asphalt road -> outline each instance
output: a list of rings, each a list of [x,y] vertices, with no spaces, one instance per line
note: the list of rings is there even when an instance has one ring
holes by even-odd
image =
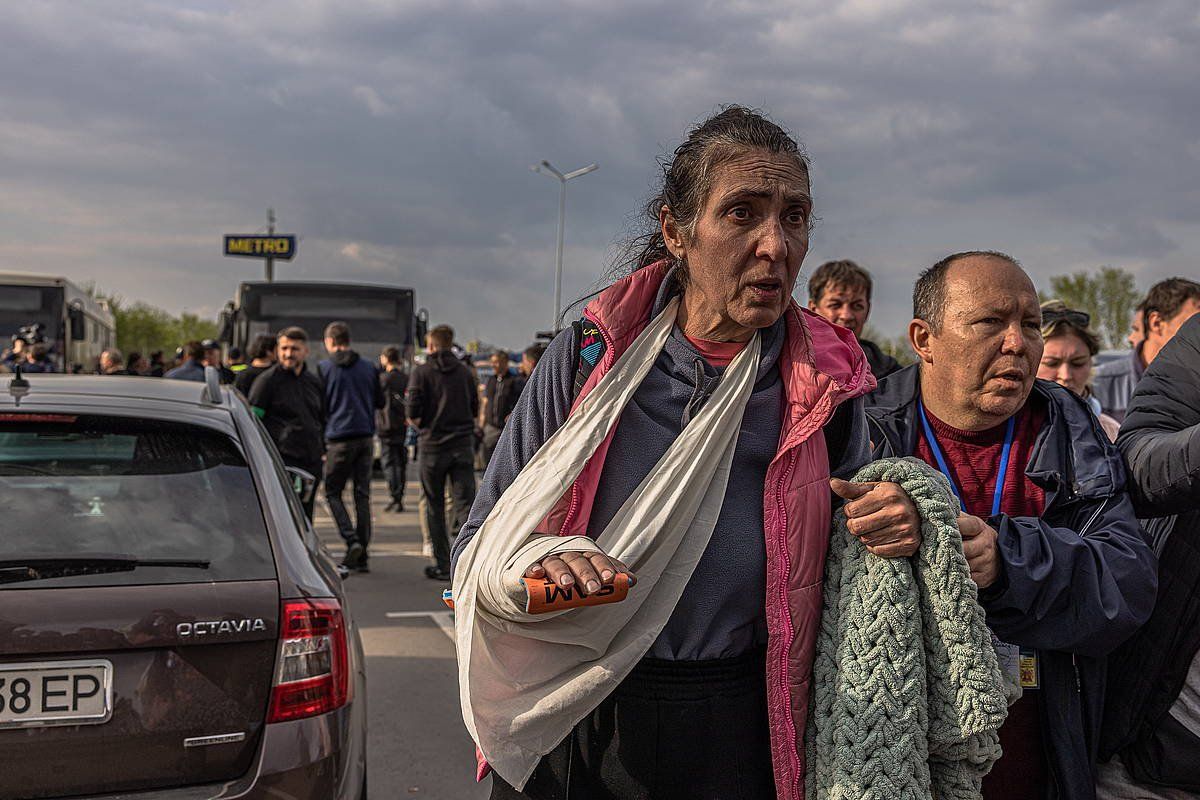
[[[405,513],[383,512],[388,496],[382,480],[372,484],[374,532],[370,550],[371,573],[352,575],[346,578],[352,611],[361,631],[367,662],[369,725],[369,780],[372,798],[423,798],[429,800],[471,800],[489,796],[490,779],[476,784],[474,746],[463,726],[458,700],[456,667],[450,614],[440,600],[441,590],[449,585],[425,579],[422,569],[430,560],[421,555],[421,535],[416,511],[418,485],[410,482]],[[344,555],[344,547],[320,499],[315,521],[322,538],[337,557]],[[344,497],[352,509],[349,486]]]

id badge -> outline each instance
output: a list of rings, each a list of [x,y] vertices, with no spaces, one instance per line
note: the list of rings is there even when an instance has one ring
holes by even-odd
[[[1024,648],[1019,648],[1019,672],[1020,684],[1023,689],[1040,689],[1040,670],[1038,654],[1036,650]]]

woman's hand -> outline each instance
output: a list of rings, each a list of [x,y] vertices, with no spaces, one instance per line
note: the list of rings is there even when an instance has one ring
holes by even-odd
[[[843,508],[847,518],[847,529],[859,538],[871,553],[886,558],[907,557],[916,552],[921,543],[920,521],[916,508],[904,490],[895,482],[876,482],[858,483],[832,478],[830,482],[832,490],[846,501]]]
[[[629,585],[633,586],[637,581],[623,563],[599,551],[585,552],[569,551],[550,555],[529,567],[524,574],[527,578],[545,578],[565,589],[576,585],[584,595],[596,592],[604,585],[611,585],[619,572],[629,574]]]

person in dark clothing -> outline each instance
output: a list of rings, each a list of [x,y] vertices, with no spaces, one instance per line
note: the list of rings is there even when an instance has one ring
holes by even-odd
[[[808,284],[809,298],[809,308],[829,321],[853,331],[875,377],[879,380],[900,369],[900,364],[892,357],[881,350],[875,343],[863,338],[870,312],[873,282],[869,273],[850,259],[823,263],[813,274]]]
[[[454,534],[465,524],[475,496],[474,451],[476,421],[479,411],[479,398],[475,380],[471,372],[452,352],[454,332],[449,326],[441,325],[430,331],[427,338],[428,360],[413,370],[405,396],[405,409],[410,424],[418,429],[418,461],[427,528],[432,542],[435,563],[425,568],[426,577],[447,582],[450,578],[450,540],[445,517],[445,486],[449,479],[454,510]]]
[[[392,500],[385,510],[403,512],[408,456],[406,442],[407,428],[404,401],[408,377],[403,368],[401,350],[395,346],[386,347],[380,357],[382,369],[379,378],[384,396],[384,404],[378,413],[377,430],[382,446],[382,466]]]
[[[220,383],[226,385],[233,385],[237,374],[223,363],[220,343],[213,339],[205,339],[201,344],[204,351],[203,362],[204,366],[211,366],[218,370],[220,377]]]
[[[289,327],[280,332],[277,347],[279,362],[258,375],[248,392],[248,400],[254,411],[262,420],[284,463],[306,471],[319,481],[322,473],[322,461],[324,454],[324,430],[326,419],[324,388],[320,379],[307,368],[306,361],[309,350],[307,333],[299,327]],[[304,501],[305,514],[312,520],[315,486],[313,492]]]
[[[162,351],[152,351],[150,355],[150,367],[148,375],[151,377],[164,377],[165,369]]]
[[[489,359],[494,372],[487,380],[484,391],[479,426],[483,431],[483,462],[485,466],[490,462],[508,418],[515,408],[526,379],[510,373],[508,352],[497,350]]]
[[[1025,689],[999,733],[1004,754],[983,782],[983,798],[1095,798],[1094,775],[1108,655],[1150,617],[1156,589],[1155,558],[1139,527],[1127,490],[1125,466],[1083,399],[1059,385],[1035,379],[1043,348],[1039,299],[1030,279],[1011,257],[990,251],[952,254],[917,279],[909,337],[920,362],[886,378],[866,402],[875,457],[914,456],[940,469],[951,482],[964,508],[959,520],[964,551],[1003,665]]]
[[[384,399],[376,368],[350,348],[350,329],[345,322],[331,322],[324,331],[324,344],[331,357],[320,362],[318,369],[324,383],[327,415],[325,433],[326,447],[325,495],[335,522],[348,547],[342,565],[361,572],[368,572],[368,548],[371,536],[370,482],[372,469],[376,410],[383,407]],[[352,522],[342,497],[346,484],[351,479],[353,483],[355,518]]]
[[[1128,357],[1102,365],[1093,372],[1093,394],[1100,402],[1102,411],[1120,422],[1124,420],[1129,402],[1146,369],[1181,327],[1194,315],[1200,312],[1200,283],[1179,276],[1161,281],[1153,286],[1139,307],[1141,341],[1134,341],[1139,331],[1131,330],[1130,340],[1132,348]]]
[[[1156,604],[1149,622],[1111,657],[1100,758],[1113,760],[1101,766],[1098,794],[1101,798],[1140,798],[1162,800],[1200,796],[1200,405],[1200,316],[1193,316],[1159,352],[1133,393],[1117,444],[1129,466],[1134,507],[1145,522],[1159,559],[1160,578]]]
[[[274,364],[276,344],[274,337],[264,334],[256,337],[249,349],[250,363],[237,373],[234,383],[235,387],[247,397],[256,378]]]
[[[199,382],[204,382],[205,350],[201,343],[197,341],[189,341],[181,348],[183,360],[180,365],[169,370],[165,374],[166,378]]]

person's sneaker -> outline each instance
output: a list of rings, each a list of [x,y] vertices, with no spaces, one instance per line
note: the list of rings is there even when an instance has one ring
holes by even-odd
[[[424,573],[426,577],[432,580],[443,581],[450,581],[451,577],[448,570],[443,570],[435,565],[429,565],[424,568]]]
[[[406,510],[402,501],[394,501],[392,510],[398,513],[402,513]]]
[[[367,561],[363,560],[354,568],[356,572],[361,573],[370,573],[370,569]]]
[[[353,569],[357,568],[361,564],[364,559],[365,549],[362,544],[356,541],[348,545],[347,551],[342,563],[343,565]]]
[[[396,505],[395,500],[391,501],[385,506],[384,511],[387,512],[395,510]]]

